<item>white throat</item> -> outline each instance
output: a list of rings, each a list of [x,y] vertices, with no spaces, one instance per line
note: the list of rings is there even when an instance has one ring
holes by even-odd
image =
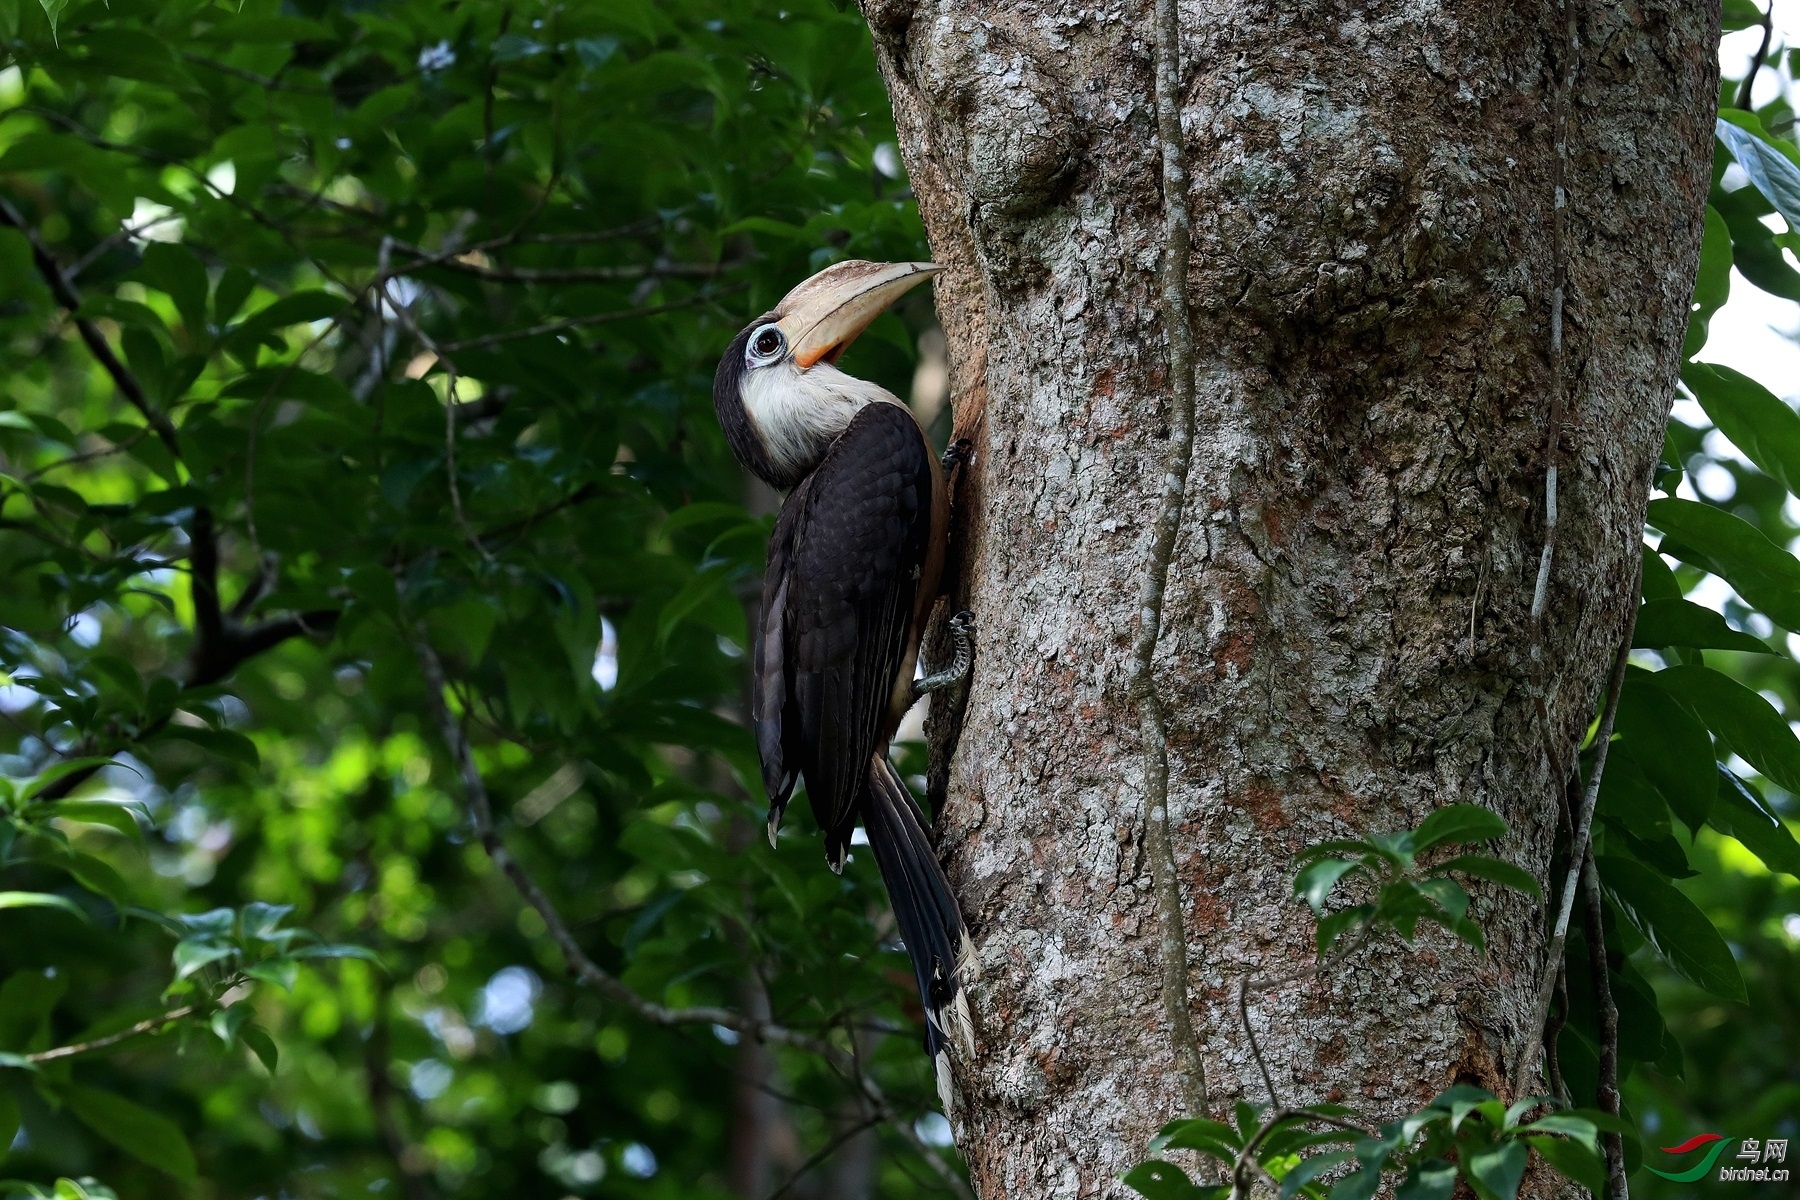
[[[845,374],[832,365],[821,362],[804,371],[790,359],[745,372],[741,387],[745,410],[779,473],[798,479],[811,471],[862,408],[873,402],[900,403],[894,395],[877,385]]]

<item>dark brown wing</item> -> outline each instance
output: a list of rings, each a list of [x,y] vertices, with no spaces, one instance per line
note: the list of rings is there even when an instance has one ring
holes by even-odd
[[[780,513],[769,544],[759,624],[755,634],[751,710],[765,790],[771,805],[771,839],[796,781],[797,759],[789,760],[784,743],[784,721],[788,695],[785,634],[788,569],[796,528],[805,509],[810,478],[788,498]]]
[[[929,447],[912,415],[896,405],[875,402],[861,411],[831,448],[823,462],[788,499],[772,543],[763,636],[758,653],[758,743],[764,747],[765,776],[803,774],[812,808],[826,836],[829,861],[841,863],[855,823],[857,800],[884,732],[893,687],[907,652],[920,571],[930,534],[932,473]],[[769,771],[772,745],[780,746],[776,772]],[[779,711],[779,727],[765,726],[764,717]]]

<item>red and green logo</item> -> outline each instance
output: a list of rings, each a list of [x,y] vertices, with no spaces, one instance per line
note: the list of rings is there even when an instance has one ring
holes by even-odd
[[[1738,1139],[1725,1137],[1715,1133],[1701,1133],[1675,1146],[1662,1147],[1663,1152],[1672,1155],[1686,1155],[1704,1146],[1709,1148],[1696,1164],[1681,1172],[1669,1172],[1645,1165],[1651,1172],[1667,1180],[1684,1183],[1697,1181],[1708,1174],[1723,1151]]]

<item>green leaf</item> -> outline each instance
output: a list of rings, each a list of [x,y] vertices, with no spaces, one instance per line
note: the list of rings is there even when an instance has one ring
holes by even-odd
[[[1800,562],[1741,518],[1710,505],[1666,496],[1649,502],[1646,520],[1666,534],[1661,550],[1722,577],[1746,600],[1782,627],[1800,631]]]
[[[1718,799],[1709,816],[1709,824],[1740,842],[1772,870],[1800,878],[1800,843],[1779,816],[1772,812],[1752,787],[1722,766],[1718,770]]]
[[[1404,1180],[1395,1192],[1395,1200],[1448,1200],[1453,1195],[1457,1178],[1457,1171],[1454,1165],[1440,1159],[1434,1159],[1421,1163],[1415,1163],[1410,1167]]]
[[[59,18],[68,6],[69,0],[39,0],[40,5],[49,23],[53,38],[59,42],[58,25]]]
[[[1683,367],[1682,378],[1714,423],[1755,465],[1782,484],[1791,493],[1800,494],[1800,414],[1753,380],[1728,366],[1689,362]]]
[[[237,731],[172,725],[162,731],[162,737],[189,742],[219,756],[252,768],[260,766],[260,756],[253,741]]]
[[[0,1158],[4,1158],[18,1132],[21,1122],[17,1103],[9,1091],[0,1088]]]
[[[244,969],[244,974],[250,978],[276,985],[287,991],[292,991],[298,976],[298,965],[292,957],[281,955],[248,965]]]
[[[1317,914],[1321,912],[1324,901],[1340,879],[1359,868],[1359,864],[1341,859],[1321,859],[1306,866],[1295,878],[1294,887],[1295,895],[1305,899]]]
[[[1742,1003],[1747,999],[1741,975],[1726,943],[1702,911],[1693,902],[1651,869],[1635,861],[1603,854],[1595,860],[1602,886],[1622,914],[1678,972],[1711,994]]]
[[[1596,1145],[1597,1130],[1593,1123],[1582,1117],[1569,1113],[1551,1113],[1520,1127],[1522,1133],[1534,1133],[1556,1134],[1575,1139],[1591,1147]]]
[[[1471,1155],[1467,1160],[1466,1173],[1478,1194],[1486,1200],[1511,1200],[1515,1197],[1529,1158],[1529,1152],[1526,1146],[1516,1141],[1508,1141],[1493,1149]]]
[[[1694,311],[1690,314],[1688,328],[1683,347],[1682,359],[1689,360],[1702,349],[1710,331],[1710,321],[1717,310],[1725,304],[1729,296],[1730,276],[1734,256],[1730,228],[1720,212],[1709,204],[1704,213],[1704,231],[1693,299]]]
[[[257,901],[244,906],[239,921],[243,936],[266,941],[271,940],[281,924],[294,910],[294,905],[278,905]]]
[[[1381,1186],[1381,1167],[1364,1159],[1364,1165],[1358,1170],[1337,1181],[1329,1192],[1330,1200],[1370,1200]],[[1359,1153],[1359,1159],[1364,1157]]]
[[[250,1023],[244,1025],[238,1033],[241,1039],[251,1050],[271,1075],[275,1073],[278,1063],[279,1054],[277,1046],[269,1032],[257,1024]]]
[[[1767,643],[1751,635],[1732,628],[1722,614],[1683,599],[1647,600],[1639,609],[1633,641],[1633,647],[1656,649],[1673,646],[1700,649],[1714,649],[1763,654],[1775,653]]]
[[[1231,1161],[1244,1144],[1241,1135],[1229,1125],[1200,1117],[1176,1121],[1165,1126],[1152,1148],[1157,1152],[1166,1149],[1199,1149]],[[1224,1147],[1225,1153],[1220,1155],[1214,1147]]]
[[[89,919],[85,911],[71,901],[61,896],[48,893],[17,891],[0,892],[0,910],[30,907],[52,907],[69,912],[85,921]]]
[[[354,958],[364,960],[379,966],[384,965],[379,955],[369,948],[352,944],[322,944],[297,947],[291,953],[291,957],[298,959],[333,958]]]
[[[138,813],[147,824],[150,818],[138,802],[123,804],[100,800],[65,800],[48,803],[41,808],[45,816],[59,819],[106,826],[137,841],[141,841],[143,836]]]
[[[1717,737],[1771,780],[1789,790],[1800,792],[1800,743],[1784,719],[1765,698],[1717,670],[1699,665],[1682,665],[1655,672],[1649,677],[1693,711]]]
[[[228,958],[236,952],[232,946],[227,943],[206,938],[189,938],[178,942],[173,952],[173,961],[177,979],[185,979],[209,964]]]
[[[114,761],[110,758],[101,756],[85,756],[60,762],[39,774],[26,786],[22,794],[22,799],[29,800],[34,798],[57,781],[74,774],[108,766]]]
[[[1353,928],[1359,928],[1373,918],[1374,908],[1366,904],[1343,909],[1321,918],[1317,923],[1316,936],[1316,952],[1322,959],[1339,939]]]
[[[196,1163],[191,1149],[181,1128],[171,1120],[112,1093],[85,1087],[69,1087],[62,1096],[68,1110],[101,1137],[143,1162],[183,1182],[192,1183],[196,1178]]]
[[[1541,889],[1536,879],[1523,869],[1511,863],[1487,855],[1464,855],[1447,860],[1435,867],[1435,873],[1457,872],[1489,880],[1536,897],[1541,897]]]
[[[1148,1200],[1196,1200],[1206,1194],[1194,1185],[1180,1168],[1171,1163],[1160,1160],[1150,1160],[1137,1165],[1123,1176],[1123,1182]]]
[[[1281,1177],[1280,1200],[1291,1200],[1302,1188],[1320,1175],[1345,1162],[1354,1160],[1356,1154],[1348,1149],[1305,1158]]]
[[[1420,853],[1439,845],[1449,843],[1467,843],[1485,841],[1503,836],[1508,827],[1505,821],[1492,811],[1475,805],[1458,803],[1440,808],[1428,815],[1414,831],[1414,853]]]
[[[1593,1196],[1603,1196],[1606,1190],[1606,1168],[1601,1158],[1591,1149],[1578,1141],[1540,1136],[1529,1136],[1525,1140],[1558,1173],[1588,1189]]]
[[[1643,569],[1641,589],[1645,601],[1682,600],[1683,593],[1673,571],[1654,548],[1645,545],[1640,549]]]
[[[163,242],[152,242],[144,247],[142,261],[135,275],[145,283],[169,295],[180,313],[190,335],[197,338],[205,335],[207,327],[206,306],[209,283],[206,269],[192,250],[180,244]]]
[[[1666,801],[1670,809],[1691,829],[1698,829],[1704,822],[1716,788],[1715,753],[1707,728],[1667,689],[1656,685],[1657,675],[1643,670],[1630,670],[1619,699],[1614,729],[1620,740],[1611,752],[1628,754]]]
[[[1763,130],[1760,122],[1754,114],[1740,110],[1721,110],[1715,126],[1717,136],[1724,143],[1756,188],[1776,209],[1792,229],[1800,229],[1800,169]]]

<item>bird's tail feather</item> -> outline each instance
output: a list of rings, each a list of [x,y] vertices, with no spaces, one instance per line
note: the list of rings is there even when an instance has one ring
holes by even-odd
[[[974,1036],[966,989],[978,972],[973,946],[954,895],[926,835],[923,814],[886,756],[878,755],[872,760],[864,802],[864,825],[914,970],[926,1015],[926,1050],[934,1059],[947,1116],[953,1111],[949,1075],[951,1047],[966,1062],[974,1056]]]

